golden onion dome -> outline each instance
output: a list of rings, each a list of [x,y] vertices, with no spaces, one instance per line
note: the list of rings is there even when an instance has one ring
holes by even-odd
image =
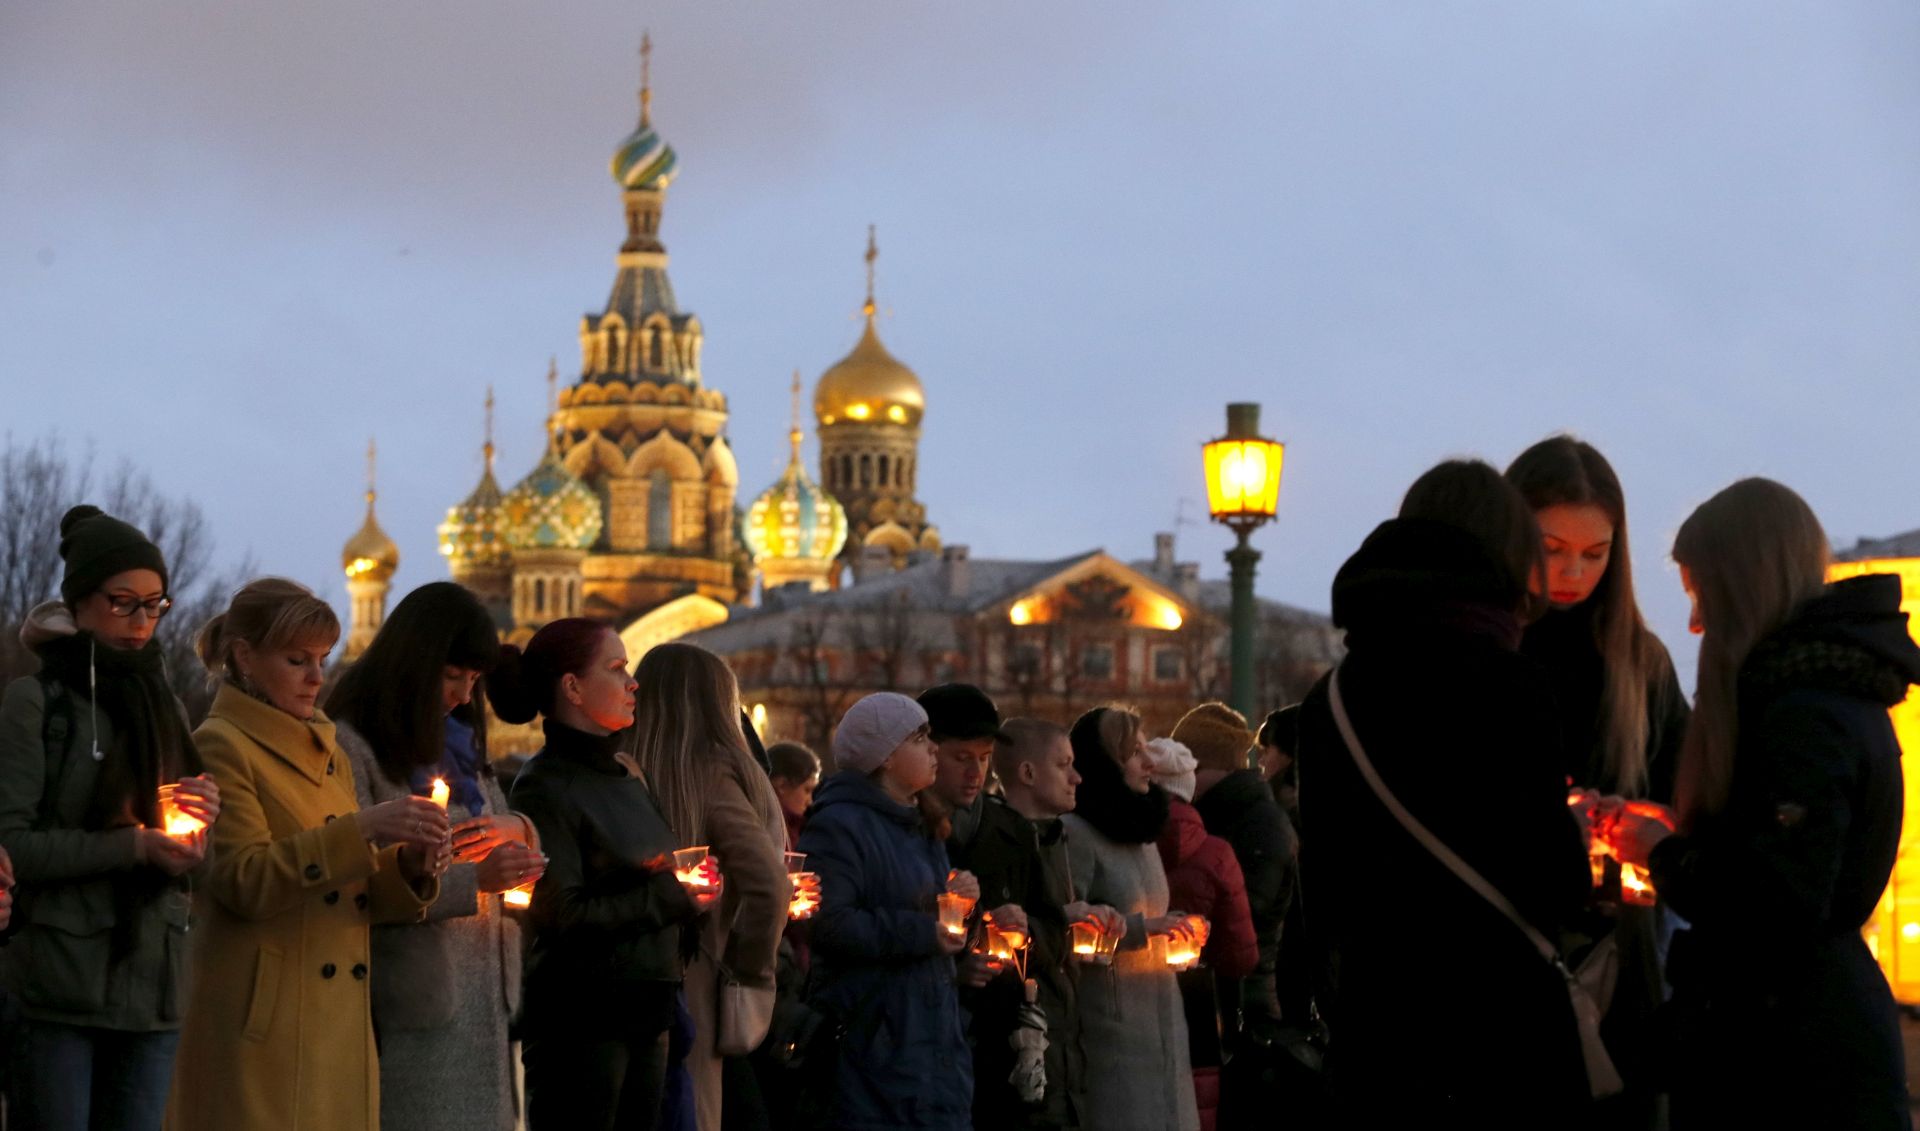
[[[369,491],[367,497],[368,504],[366,517],[361,527],[344,545],[342,551],[342,568],[349,580],[368,578],[378,581],[390,579],[399,564],[399,554],[397,546],[380,527],[374,514],[374,493]]]
[[[869,313],[864,333],[849,355],[825,371],[816,386],[813,408],[819,425],[828,426],[843,422],[886,424],[913,427],[920,423],[925,405],[923,385],[913,371],[890,354],[877,337],[873,315]]]

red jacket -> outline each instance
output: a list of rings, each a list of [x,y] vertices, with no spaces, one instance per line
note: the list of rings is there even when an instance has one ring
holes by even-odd
[[[1204,962],[1222,977],[1237,978],[1250,974],[1258,963],[1258,939],[1252,923],[1243,874],[1229,843],[1208,833],[1198,812],[1190,803],[1171,796],[1169,817],[1157,845],[1169,881],[1171,909],[1204,916],[1210,924],[1209,938],[1202,955]]]

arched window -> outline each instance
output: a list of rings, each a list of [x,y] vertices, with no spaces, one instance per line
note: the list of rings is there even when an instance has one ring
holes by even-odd
[[[673,549],[672,496],[672,483],[665,469],[656,468],[650,475],[647,511],[647,543],[649,550],[663,551]]]
[[[853,463],[851,454],[846,454],[841,457],[841,469],[840,486],[847,488],[852,488],[854,482]]]
[[[619,372],[624,370],[621,332],[618,325],[609,327],[607,336],[608,348],[608,356],[606,369],[611,372]]]
[[[544,614],[545,596],[545,583],[543,579],[534,579],[534,610],[536,614]]]
[[[649,366],[656,371],[660,371],[664,369],[663,331],[656,327],[649,333]]]
[[[890,463],[889,458],[886,454],[880,454],[877,458],[877,481],[882,487],[890,485],[889,480]]]
[[[859,458],[859,485],[864,488],[872,486],[872,462],[870,454],[862,453]]]

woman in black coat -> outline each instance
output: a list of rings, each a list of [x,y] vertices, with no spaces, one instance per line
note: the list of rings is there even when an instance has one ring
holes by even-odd
[[[1519,494],[1486,464],[1457,462],[1437,466],[1412,486],[1398,518],[1380,525],[1339,572],[1332,588],[1334,622],[1348,633],[1340,686],[1353,726],[1378,774],[1408,810],[1499,890],[1534,926],[1549,935],[1581,906],[1591,883],[1580,833],[1566,806],[1549,686],[1541,668],[1516,650],[1540,554],[1537,528]],[[1376,799],[1335,727],[1325,679],[1307,696],[1300,717],[1302,841],[1313,847],[1301,866],[1303,896],[1337,962],[1337,988],[1325,1004],[1332,1035],[1327,1068],[1344,1123],[1357,1126],[1567,1127],[1585,1118],[1588,1090],[1565,984],[1517,928],[1429,854]]]
[[[530,1131],[597,1128],[648,1131],[660,1121],[669,1063],[668,1038],[683,977],[681,928],[720,897],[719,883],[693,894],[676,879],[672,853],[684,846],[663,817],[649,786],[621,750],[621,733],[633,724],[636,686],[619,636],[601,622],[567,617],[542,626],[522,651],[507,646],[487,685],[488,698],[501,719],[518,723],[543,715],[544,745],[515,779],[510,804],[534,823],[548,861],[529,906],[532,937],[523,980],[521,1033]]]
[[[1649,861],[1656,890],[1692,925],[1675,939],[1669,966],[1673,995],[1672,1125],[1676,1128],[1736,1126],[1909,1127],[1908,1104],[1896,1004],[1860,932],[1885,888],[1898,848],[1904,796],[1898,745],[1887,712],[1920,677],[1920,651],[1909,636],[1896,577],[1864,576],[1827,585],[1828,543],[1817,519],[1797,494],[1774,482],[1751,478],[1732,485],[1698,509],[1679,530],[1674,549],[1702,636],[1696,710],[1683,749],[1678,787],[1679,835],[1646,811],[1625,811],[1603,831],[1623,860]]]

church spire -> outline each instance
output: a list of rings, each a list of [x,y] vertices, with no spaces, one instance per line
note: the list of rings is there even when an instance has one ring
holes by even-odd
[[[797,367],[793,372],[791,387],[790,428],[790,440],[792,447],[792,458],[797,465],[800,461],[804,435],[801,421],[802,401],[802,383],[800,371]]]
[[[878,256],[875,224],[870,224],[868,242],[864,258],[866,265],[866,295],[862,310],[871,324],[877,312],[875,293],[875,266]]]
[[[377,450],[375,439],[370,437],[367,449],[366,460],[366,468],[367,484],[365,497],[368,508],[368,515],[371,520],[373,514],[376,497]]]
[[[495,399],[493,386],[490,382],[485,401],[485,417],[483,451],[486,473],[490,475],[494,472],[495,447],[493,438]]]
[[[641,59],[641,82],[639,95],[640,109],[640,126],[644,128],[650,125],[651,89],[650,82],[650,61],[652,52],[650,34],[644,32],[639,54]]]

